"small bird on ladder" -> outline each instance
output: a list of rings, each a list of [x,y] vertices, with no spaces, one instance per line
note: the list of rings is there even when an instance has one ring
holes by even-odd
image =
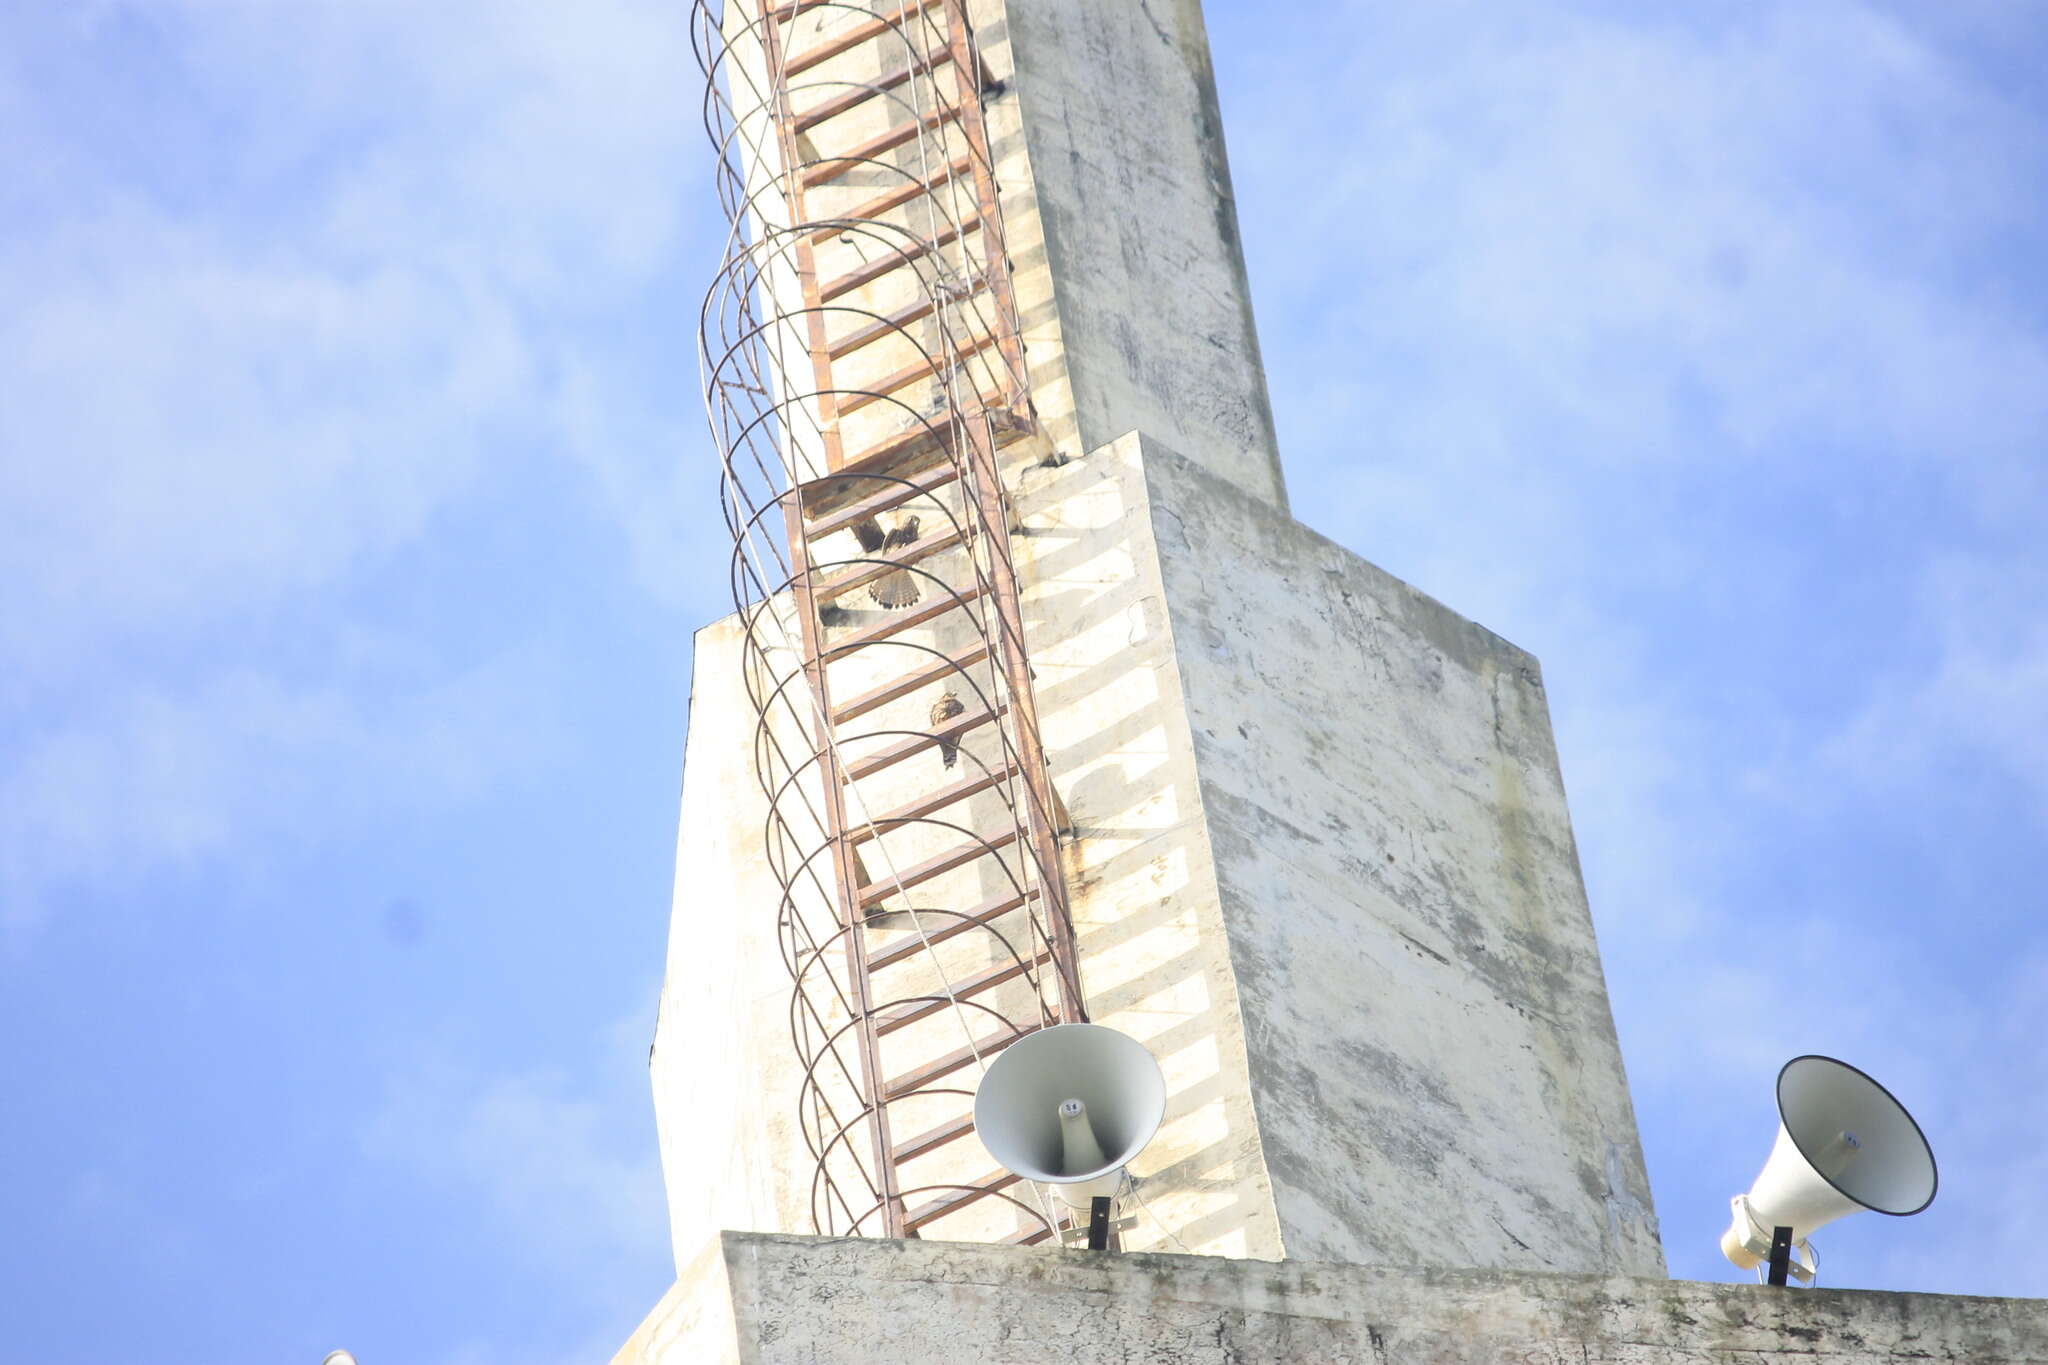
[[[936,728],[963,714],[966,709],[958,696],[948,690],[932,707],[930,714],[931,725]],[[956,738],[940,741],[938,746],[943,766],[947,771],[954,767],[958,759],[959,745]]]
[[[852,530],[864,554],[875,555],[907,547],[915,542],[918,536],[920,519],[917,515],[908,515],[892,528],[885,531],[878,519],[871,517],[854,524]],[[905,569],[895,569],[869,584],[869,594],[877,604],[887,610],[900,610],[917,602],[921,597],[916,575]]]

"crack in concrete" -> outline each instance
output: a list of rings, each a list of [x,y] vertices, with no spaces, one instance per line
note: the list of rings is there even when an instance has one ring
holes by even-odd
[[[1163,44],[1172,49],[1176,47],[1174,41],[1151,11],[1150,0],[1140,0],[1140,8],[1150,26]]]

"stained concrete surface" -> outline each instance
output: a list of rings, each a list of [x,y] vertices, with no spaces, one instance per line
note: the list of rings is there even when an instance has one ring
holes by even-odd
[[[828,1239],[727,1233],[708,1246],[613,1365],[1039,1365],[1269,1365],[1834,1365],[2048,1362],[2048,1302],[1847,1290],[1773,1290],[1758,1286],[1506,1271],[1436,1270],[1157,1254],[1117,1254],[960,1244]]]
[[[1205,29],[1198,0],[1036,0],[998,5],[993,0],[975,7],[983,43],[1009,51],[1031,175],[1029,198],[1041,222],[1081,450],[1095,447],[1139,428],[1255,496],[1284,509],[1286,495],[1254,321]]]
[[[1064,465],[1018,476],[1026,619],[1052,771],[1076,822],[1065,857],[1090,1012],[1150,1046],[1169,1077],[1168,1119],[1134,1168],[1147,1203],[1129,1244],[1255,1257],[1660,1275],[1663,1262],[1534,659],[1205,469],[1134,433]],[[699,633],[670,964],[652,1070],[678,1264],[719,1227],[810,1233],[811,1162],[794,1119],[787,976],[772,930],[776,887],[757,851],[763,817],[731,620]],[[966,1180],[989,1164],[971,1138],[948,1153]]]
[[[1147,497],[1249,1058],[1253,1100],[1286,1255],[1311,1260],[1661,1274],[1664,1267],[1631,1103],[1579,867],[1538,664],[1533,657],[1222,478],[1146,440]]]

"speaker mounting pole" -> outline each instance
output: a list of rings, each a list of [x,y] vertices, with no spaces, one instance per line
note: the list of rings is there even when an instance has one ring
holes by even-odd
[[[1768,1261],[1768,1285],[1782,1288],[1787,1286],[1790,1267],[1793,1228],[1780,1225],[1773,1228],[1772,1241]]]
[[[1087,1241],[1087,1248],[1092,1251],[1102,1251],[1108,1249],[1111,1226],[1112,1199],[1108,1196],[1096,1196],[1091,1199]]]

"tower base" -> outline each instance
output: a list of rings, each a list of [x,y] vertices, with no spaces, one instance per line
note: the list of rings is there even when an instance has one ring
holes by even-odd
[[[1226,1362],[1348,1362],[1352,1365],[1623,1365],[1716,1365],[1720,1362],[1880,1365],[1903,1358],[2001,1365],[2048,1361],[2048,1301],[1841,1290],[1765,1291],[1755,1286],[1498,1270],[1416,1270],[1294,1261],[1279,1263],[1174,1254],[1105,1255],[1048,1249],[725,1232],[714,1238],[618,1355],[612,1365],[874,1365],[1021,1365],[1051,1360],[1083,1365],[1222,1365]]]

